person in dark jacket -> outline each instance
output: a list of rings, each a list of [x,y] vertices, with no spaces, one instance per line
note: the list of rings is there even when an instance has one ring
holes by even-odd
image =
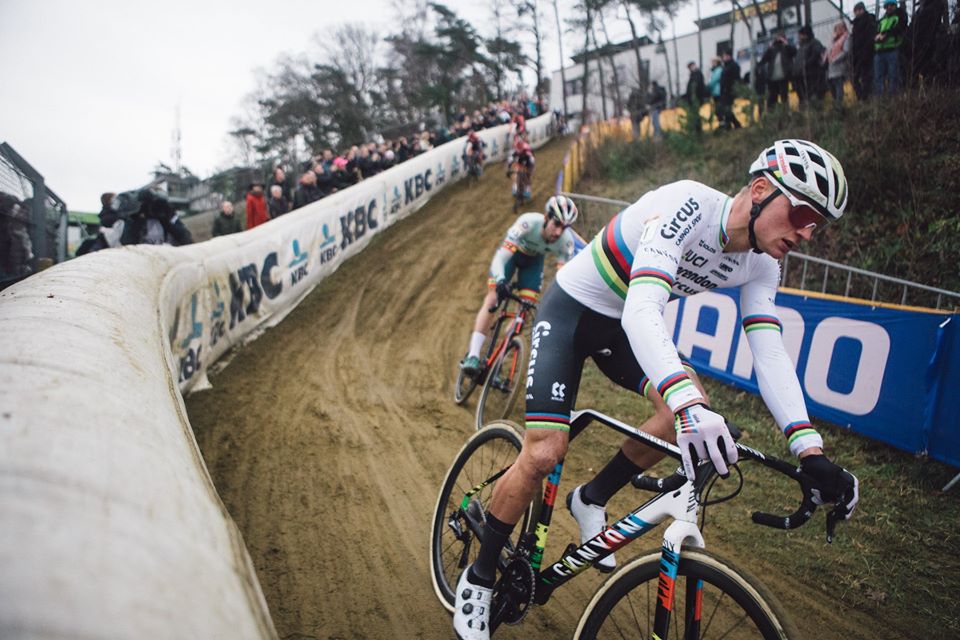
[[[823,61],[823,54],[825,49],[818,39],[814,37],[812,29],[809,25],[804,25],[799,31],[799,46],[794,64],[793,83],[801,103],[822,99],[826,91],[825,72]]]
[[[126,192],[123,204],[119,205],[118,215],[125,219],[121,239],[123,245],[141,244],[165,244],[179,246],[193,243],[192,235],[174,209],[165,193],[148,189],[142,189],[135,193]]]
[[[267,207],[270,218],[274,219],[290,211],[287,200],[283,196],[283,191],[280,185],[275,184],[270,187],[270,193],[267,199]]]
[[[654,139],[658,139],[662,136],[662,132],[660,120],[660,113],[666,106],[667,95],[665,89],[655,80],[651,82],[648,96],[649,114],[653,130],[653,135]]]
[[[226,199],[221,205],[221,210],[214,220],[212,230],[212,237],[217,237],[243,231],[240,219],[235,215],[233,203]]]
[[[852,38],[851,56],[852,66],[852,82],[855,93],[859,100],[865,100],[871,95],[873,87],[874,57],[874,37],[876,33],[876,20],[874,15],[866,11],[864,3],[859,1],[854,7],[854,18],[851,38]]]
[[[111,233],[115,224],[121,220],[118,210],[119,203],[116,198],[116,194],[112,192],[106,192],[101,195],[101,210],[99,214],[99,225],[89,225],[86,230],[92,236],[83,241],[76,251],[76,257],[115,246],[119,246],[122,233],[122,225],[118,228],[116,233]]]
[[[293,208],[297,209],[307,205],[325,196],[317,186],[318,178],[316,171],[323,171],[322,163],[318,163],[314,170],[307,170],[301,177],[297,188],[294,194],[294,203]]]
[[[733,108],[735,93],[735,88],[740,79],[741,70],[739,64],[734,60],[730,51],[723,51],[722,56],[722,70],[720,78],[720,93],[717,103],[717,109],[720,129],[741,128],[741,124],[736,117]]]
[[[689,76],[686,91],[683,97],[690,107],[689,112],[690,121],[688,125],[695,133],[699,134],[702,129],[701,121],[699,112],[701,106],[708,97],[704,77],[698,66],[695,62],[691,61],[687,66],[689,72]]]
[[[270,181],[268,192],[272,193],[272,187],[276,185],[281,186],[281,197],[286,201],[288,210],[293,198],[293,187],[291,179],[287,177],[286,173],[282,166],[277,166]]]
[[[779,34],[774,39],[770,46],[764,53],[760,61],[760,65],[765,67],[765,71],[767,90],[767,105],[771,108],[780,103],[786,105],[788,101],[788,90],[797,49],[789,43],[783,34]]]

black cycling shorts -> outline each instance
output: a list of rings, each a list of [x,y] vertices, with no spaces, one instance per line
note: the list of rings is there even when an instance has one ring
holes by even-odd
[[[613,382],[635,393],[642,393],[646,378],[633,353],[619,319],[605,316],[589,309],[574,299],[556,283],[548,289],[538,310],[536,322],[532,330],[530,355],[526,383],[526,428],[548,428],[568,431],[571,412],[575,404],[584,362],[587,357],[592,357],[600,370]]]

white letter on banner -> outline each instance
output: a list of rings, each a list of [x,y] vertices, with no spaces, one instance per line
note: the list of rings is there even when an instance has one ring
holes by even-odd
[[[709,366],[725,371],[728,362],[737,318],[737,304],[730,296],[709,292],[705,292],[700,294],[686,298],[677,343],[679,350],[691,358],[694,347],[700,347],[710,351]],[[719,313],[714,335],[698,331],[697,326],[701,311],[705,307],[714,309]]]
[[[777,306],[776,315],[781,321],[783,329],[782,337],[786,351],[793,363],[795,369],[798,362],[805,330],[804,320],[801,314],[792,308]],[[732,374],[749,381],[753,373],[754,359],[745,334],[741,326],[737,351],[735,355]]]
[[[815,401],[854,415],[867,415],[877,406],[890,348],[890,338],[886,331],[879,325],[862,321],[832,317],[822,321],[815,330],[807,360],[804,384],[807,394]],[[840,393],[829,388],[827,382],[835,345],[840,338],[851,338],[861,343],[861,351],[853,386],[849,393]]]

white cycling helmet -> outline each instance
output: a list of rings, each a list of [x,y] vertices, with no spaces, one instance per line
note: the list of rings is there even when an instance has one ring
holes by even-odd
[[[772,146],[764,150],[750,167],[749,174],[767,176],[777,188],[805,201],[829,221],[837,220],[842,216],[848,199],[848,186],[842,167],[837,159],[823,148],[808,141],[796,139],[777,140]]]
[[[572,225],[576,220],[578,216],[578,211],[576,206],[572,199],[566,196],[558,195],[548,199],[545,208],[545,214],[548,218],[552,217],[565,226]]]

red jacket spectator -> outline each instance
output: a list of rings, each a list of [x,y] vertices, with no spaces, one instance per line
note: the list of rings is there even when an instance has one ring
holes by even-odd
[[[268,212],[267,205],[264,195],[264,188],[262,183],[252,183],[246,197],[246,229],[251,229],[270,220]]]

